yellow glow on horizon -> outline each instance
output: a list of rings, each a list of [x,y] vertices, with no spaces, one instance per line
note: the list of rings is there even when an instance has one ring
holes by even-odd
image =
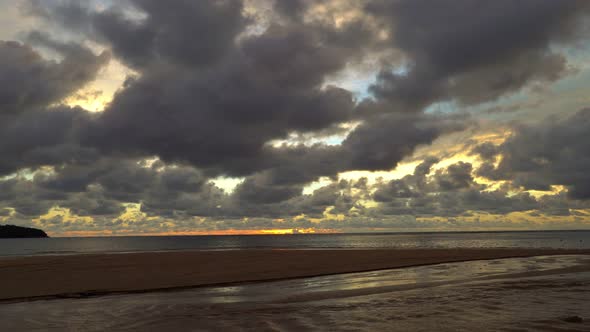
[[[260,230],[261,235],[262,234],[277,235],[300,234],[306,234],[317,233],[315,229],[311,228],[307,228],[309,229],[274,229]]]
[[[341,231],[332,229],[322,229],[309,228],[305,229],[268,229],[256,230],[248,229],[238,230],[234,229],[222,230],[205,230],[183,231],[159,232],[141,232],[141,233],[130,230],[110,230],[88,231],[67,231],[58,233],[54,232],[49,232],[49,235],[53,237],[92,237],[115,236],[200,236],[217,235],[221,236],[228,235],[286,235],[309,234],[334,234],[341,233]]]

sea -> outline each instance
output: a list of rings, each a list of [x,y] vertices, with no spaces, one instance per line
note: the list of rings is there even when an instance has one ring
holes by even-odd
[[[226,235],[204,236],[150,236],[45,238],[23,239],[0,239],[0,256],[64,255],[73,254],[138,252],[148,251],[209,250],[273,249],[353,249],[426,248],[543,248],[590,249],[590,230],[571,230],[569,231],[523,231],[495,232],[441,232],[419,233],[368,233],[346,234],[305,234],[283,235]]]

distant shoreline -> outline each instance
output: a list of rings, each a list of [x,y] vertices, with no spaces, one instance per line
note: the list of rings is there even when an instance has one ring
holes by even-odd
[[[0,239],[15,239],[38,238],[48,238],[49,236],[42,230],[34,228],[18,226],[14,225],[0,225]]]
[[[4,257],[0,259],[0,302],[12,302],[59,298],[79,298],[103,295],[176,290],[200,287],[238,284],[346,273],[360,272],[466,261],[554,255],[590,255],[590,250],[584,249],[352,249],[345,250],[316,249],[281,250],[260,249],[254,250],[150,252],[53,256]]]

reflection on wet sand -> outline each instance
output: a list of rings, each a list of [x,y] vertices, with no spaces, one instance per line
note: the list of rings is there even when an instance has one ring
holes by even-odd
[[[590,325],[590,258],[586,256],[547,256],[541,257],[465,262],[361,273],[347,274],[225,287],[204,288],[185,291],[111,296],[82,299],[68,299],[0,304],[0,319],[6,330],[132,330],[237,330],[241,329],[285,331],[318,330],[415,330],[420,331],[443,330],[499,330],[512,331],[535,330],[554,330],[589,331]]]

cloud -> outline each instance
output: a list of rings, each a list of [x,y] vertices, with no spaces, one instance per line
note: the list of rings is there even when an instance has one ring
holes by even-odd
[[[582,200],[590,198],[586,140],[588,111],[582,111],[573,117],[528,125],[515,125],[514,135],[502,144],[486,142],[465,145],[474,159],[436,168],[443,160],[427,157],[412,174],[389,182],[341,181],[338,174],[350,171],[390,171],[422,148],[451,133],[477,128],[479,114],[455,111],[433,112],[429,106],[440,101],[468,109],[554,83],[574,72],[566,50],[583,40],[590,6],[586,1],[502,0],[484,4],[470,0],[446,1],[401,0],[329,1],[274,1],[257,12],[241,1],[183,1],[129,0],[110,4],[81,3],[76,1],[29,1],[28,14],[40,19],[42,29],[24,34],[21,42],[0,42],[0,175],[0,208],[14,210],[14,218],[29,219],[51,213],[42,222],[73,231],[102,228],[145,230],[199,227],[207,229],[261,227],[312,227],[320,222],[326,228],[432,227],[435,221],[419,221],[423,218],[467,218],[479,213],[504,215],[534,211],[549,215],[573,215],[572,210],[588,208]],[[59,104],[92,81],[111,58],[134,70],[101,113],[93,113]],[[342,88],[334,78],[350,69],[364,71],[367,60],[373,64],[368,75],[376,77],[365,95]],[[232,193],[222,190],[211,180],[219,176],[243,178]],[[309,194],[306,187],[320,178],[329,183]],[[341,133],[338,142],[326,144],[327,133]],[[567,194],[547,191],[559,185],[567,187]],[[535,189],[549,192],[541,198],[527,191]],[[494,184],[477,182],[480,176],[500,182]],[[66,211],[55,217],[56,208]]]
[[[552,185],[562,185],[569,188],[568,194],[571,199],[590,199],[590,177],[588,172],[590,161],[586,152],[590,147],[587,139],[590,128],[590,109],[583,109],[571,116],[559,119],[554,116],[536,124],[518,126],[513,136],[499,147],[503,157],[497,168],[488,167],[486,175],[490,178],[513,180],[515,184],[527,189],[550,190]]]
[[[371,88],[374,94],[388,100],[396,106],[395,110],[416,111],[435,101],[452,99],[468,105],[495,99],[505,94],[511,94],[532,83],[551,82],[565,75],[567,70],[566,60],[563,55],[552,51],[552,44],[570,41],[579,35],[580,22],[587,17],[589,5],[582,1],[569,1],[557,2],[549,0],[536,1],[530,0],[515,2],[507,0],[485,3],[469,0],[438,1],[410,0],[388,1],[374,0],[367,5],[368,10],[391,28],[390,41],[393,47],[400,49],[406,55],[409,69],[403,73],[396,73],[385,69],[380,73],[378,83]]]
[[[473,147],[473,148],[470,153],[473,155],[478,155],[485,161],[494,161],[496,157],[500,152],[498,146],[490,142],[485,142]]]
[[[380,203],[378,214],[391,215],[411,215],[421,217],[458,217],[477,213],[502,214],[540,209],[540,203],[528,193],[524,192],[511,194],[511,186],[504,186],[497,189],[492,189],[475,181],[473,177],[473,167],[470,163],[460,162],[450,165],[444,169],[439,169],[431,174],[430,167],[435,160],[427,160],[416,167],[414,174],[379,185],[373,196],[374,200]]]
[[[91,120],[92,116],[87,112],[79,108],[72,108],[62,106],[48,109],[27,111],[20,114],[6,116],[0,124],[0,155],[4,156],[0,160],[0,174],[9,174],[23,168],[35,168],[47,165],[59,165],[63,163],[86,163],[98,158],[95,149],[81,146],[76,138],[80,130]]]
[[[39,53],[29,45],[13,41],[0,41],[0,116],[5,117],[36,108],[43,108],[50,104],[57,102],[72,93],[78,90],[85,84],[93,80],[98,72],[109,60],[109,52],[104,52],[97,56],[88,49],[76,44],[60,43],[52,40],[45,36],[35,32],[29,39],[36,44],[50,49],[58,53],[63,59],[59,62],[44,59]]]

